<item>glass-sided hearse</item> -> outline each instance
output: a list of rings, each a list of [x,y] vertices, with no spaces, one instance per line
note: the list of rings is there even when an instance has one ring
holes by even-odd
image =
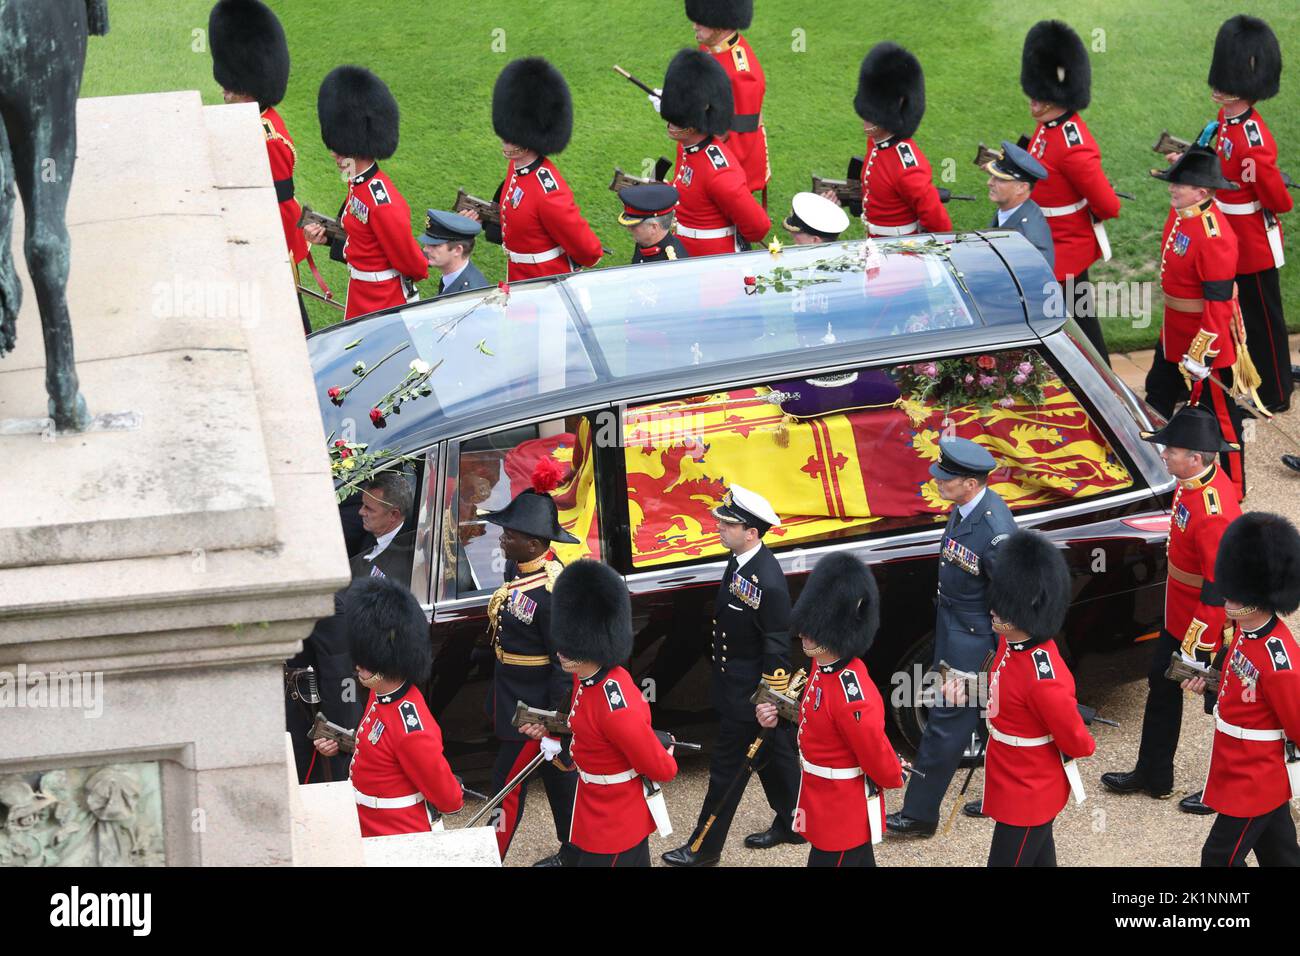
[[[557,548],[561,560],[596,557],[626,576],[638,635],[631,670],[654,700],[657,724],[680,725],[709,717],[706,691],[711,607],[725,559],[710,511],[732,481],[764,494],[783,520],[765,539],[781,561],[796,596],[809,569],[828,551],[848,548],[873,566],[882,594],[882,629],[868,660],[905,742],[916,744],[923,717],[909,695],[890,693],[896,673],[918,674],[930,658],[938,544],[948,511],[927,471],[945,432],[980,441],[1000,462],[990,481],[1023,525],[1046,532],[1065,549],[1074,575],[1074,601],[1064,636],[1070,655],[1130,645],[1160,628],[1171,480],[1140,432],[1159,422],[1105,366],[1062,310],[1053,278],[1038,253],[1017,233],[991,232],[875,242],[858,241],[599,270],[412,304],[315,333],[308,344],[327,434],[369,454],[410,456],[418,487],[411,587],[428,612],[437,655],[427,697],[450,743],[459,750],[486,739],[484,702],[494,657],[484,643],[488,599],[502,580],[496,529],[480,519],[527,486],[541,457],[560,461],[568,477],[554,493],[563,523],[582,543]],[[348,470],[335,452],[336,475],[346,480]]]

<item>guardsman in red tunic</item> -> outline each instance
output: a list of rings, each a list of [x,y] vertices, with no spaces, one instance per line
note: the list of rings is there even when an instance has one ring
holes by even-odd
[[[1059,549],[1040,533],[1022,529],[1003,543],[990,567],[989,602],[994,631],[1000,636],[989,676],[988,730],[982,812],[996,821],[988,859],[988,866],[1056,866],[1056,857],[1052,824],[1073,793],[1077,803],[1086,799],[1075,759],[1091,756],[1097,747],[1078,711],[1074,678],[1053,638],[1065,622],[1071,596],[1070,572]]]
[[[344,320],[379,310],[399,306],[416,298],[414,283],[428,277],[428,263],[413,234],[409,206],[387,174],[380,169],[376,160],[389,158],[398,146],[399,108],[387,86],[371,71],[355,66],[340,66],[327,75],[321,86],[317,102],[322,137],[350,188],[338,215],[347,239],[331,244],[331,258],[346,263],[350,274]],[[304,231],[310,242],[323,244],[328,241],[321,226],[308,226]]]
[[[862,205],[850,205],[850,212],[861,217],[869,237],[893,237],[920,233],[951,232],[953,227],[932,179],[931,166],[913,137],[925,111],[924,74],[916,56],[894,43],[883,42],[872,48],[862,62],[854,106],[869,141],[861,172]]]
[[[302,209],[295,196],[293,173],[296,161],[296,149],[275,106],[284,99],[290,68],[290,59],[283,28],[274,13],[258,0],[220,0],[210,11],[208,35],[213,61],[213,77],[222,88],[225,103],[256,102],[260,110],[273,183],[296,284],[298,263],[309,257],[308,244],[298,223]],[[299,303],[305,331],[311,330],[300,294]]]
[[[1156,643],[1148,677],[1149,692],[1145,710],[1137,766],[1132,772],[1107,772],[1100,779],[1107,788],[1118,793],[1144,792],[1161,800],[1171,794],[1174,780],[1174,761],[1182,720],[1182,697],[1176,685],[1165,677],[1172,655],[1180,652],[1186,659],[1209,663],[1221,646],[1225,626],[1224,597],[1217,584],[1215,560],[1221,538],[1232,521],[1242,514],[1236,488],[1215,459],[1225,445],[1217,422],[1210,410],[1191,404],[1181,409],[1160,432],[1143,434],[1146,441],[1163,446],[1161,456],[1170,474],[1179,481],[1173,501],[1168,547],[1168,570],[1164,627]],[[1180,809],[1194,813],[1208,813],[1198,792],[1180,800]]]
[[[883,701],[861,658],[873,643],[879,620],[879,593],[872,573],[860,560],[844,552],[823,557],[813,570],[791,614],[791,630],[800,636],[803,652],[814,659],[814,671],[801,697],[798,736],[801,781],[793,828],[809,839],[809,867],[875,866],[873,845],[881,841],[885,824],[883,790],[903,786],[903,767],[885,733]],[[775,727],[778,719],[775,705],[767,703],[756,706],[756,718],[763,727]]]
[[[1088,272],[1096,259],[1110,260],[1111,252],[1103,221],[1118,217],[1121,205],[1102,168],[1100,150],[1079,112],[1090,103],[1091,68],[1087,52],[1077,33],[1061,21],[1040,21],[1027,33],[1022,52],[1021,84],[1037,127],[1026,149],[1048,170],[1048,176],[1036,184],[1030,197],[1040,206],[1051,230],[1055,254],[1054,273],[1065,289],[1067,309],[1105,360],[1109,360]]]
[[[555,583],[552,629],[564,670],[573,675],[573,700],[568,722],[572,733],[570,752],[579,774],[569,841],[580,850],[577,867],[650,867],[648,835],[658,830],[662,837],[672,834],[660,785],[674,778],[678,770],[669,741],[665,744],[652,728],[649,704],[625,667],[633,648],[630,600],[625,582],[612,568],[586,558],[566,568]],[[525,728],[532,737],[543,738],[545,729],[535,725]]]
[[[444,757],[442,735],[418,686],[428,678],[432,662],[428,625],[420,606],[408,589],[380,576],[355,581],[344,597],[350,652],[360,683],[371,690],[364,717],[355,732],[355,745],[349,775],[355,794],[362,837],[441,830],[440,813],[457,813],[463,806],[463,790]],[[327,757],[337,753],[337,742],[316,740],[317,749]]]
[[[1261,378],[1258,394],[1271,412],[1287,411],[1293,388],[1288,342],[1278,272],[1284,263],[1283,233],[1278,216],[1291,210],[1293,203],[1277,163],[1278,150],[1272,134],[1255,107],[1257,101],[1271,98],[1278,93],[1282,63],[1278,41],[1267,22],[1240,14],[1224,22],[1218,34],[1208,80],[1220,109],[1217,118],[1217,148],[1223,176],[1234,188],[1217,190],[1215,201],[1238,240],[1237,287],[1249,352]]]
[[[1227,218],[1213,205],[1214,190],[1225,186],[1216,155],[1206,147],[1193,146],[1167,171],[1152,171],[1152,175],[1170,183],[1171,208],[1163,232],[1160,275],[1166,310],[1152,365],[1145,379],[1146,399],[1161,414],[1170,417],[1176,404],[1186,399],[1213,410],[1224,438],[1233,446],[1240,445],[1242,412],[1225,390],[1240,386],[1249,390],[1259,380],[1243,342],[1244,334],[1236,301],[1235,278],[1238,244]],[[1244,448],[1224,452],[1223,464],[1242,498],[1246,495]],[[1218,384],[1203,381],[1212,374]]]
[[[1300,608],[1300,534],[1284,517],[1252,512],[1237,519],[1224,535],[1217,559],[1217,578],[1236,631],[1221,667],[1221,680],[1214,710],[1215,730],[1203,800],[1218,813],[1202,850],[1201,866],[1246,866],[1245,858],[1253,849],[1259,866],[1300,866],[1300,851],[1289,802],[1300,794],[1300,760],[1296,749],[1300,736],[1300,647],[1280,616]],[[1183,688],[1204,694],[1204,679],[1183,682]]]
[[[533,471],[532,486],[519,493],[506,508],[483,515],[486,521],[501,528],[500,549],[506,562],[503,583],[493,594],[488,604],[489,634],[497,660],[488,710],[500,745],[493,768],[492,792],[498,792],[543,749],[548,762],[539,773],[550,806],[560,850],[534,865],[553,866],[572,865],[577,853],[568,841],[576,778],[555,740],[536,742],[512,725],[517,702],[562,713],[568,710],[572,691],[571,681],[558,660],[551,616],[552,590],[563,566],[551,550],[554,542],[577,544],[578,540],[559,526],[557,506],[549,493],[564,475],[562,465],[543,457]],[[528,783],[524,782],[503,801],[494,820],[500,854],[504,860],[523,812]]]
[[[498,77],[493,92],[493,124],[508,163],[506,175],[495,196],[500,208],[500,223],[486,225],[484,235],[490,241],[502,244],[508,260],[508,282],[569,273],[578,267],[594,267],[603,254],[601,243],[582,215],[569,187],[550,157],[561,152],[569,142],[574,124],[571,94],[562,74],[543,58],[524,58],[509,63]]]
[[[771,227],[770,217],[749,191],[744,170],[724,139],[733,115],[732,94],[725,72],[711,56],[698,50],[681,50],[671,62],[665,78],[660,112],[667,124],[668,135],[677,142],[676,174],[672,184],[678,191],[677,234],[691,257],[730,253],[748,249],[748,243],[760,241]]]
[[[764,192],[763,207],[767,208],[766,187],[771,176],[766,130],[762,116],[762,106],[766,88],[765,74],[748,41],[739,32],[749,27],[753,18],[753,0],[685,0],[686,15],[692,22],[699,49],[713,56],[726,73],[732,92],[734,111],[726,138],[727,145],[744,171],[749,192]]]

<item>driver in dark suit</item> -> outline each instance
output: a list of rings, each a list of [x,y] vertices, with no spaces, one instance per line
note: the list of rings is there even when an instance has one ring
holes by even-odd
[[[351,577],[382,576],[392,579],[409,589],[414,552],[415,527],[406,521],[413,510],[414,490],[410,477],[397,471],[385,471],[377,474],[362,487],[362,502],[359,514],[367,536],[361,550],[350,558]]]

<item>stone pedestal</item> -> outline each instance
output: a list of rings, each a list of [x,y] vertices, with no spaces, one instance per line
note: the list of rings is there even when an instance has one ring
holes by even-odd
[[[69,296],[82,389],[92,413],[138,412],[139,428],[68,436],[0,434],[0,709],[0,862],[287,865],[292,859],[281,668],[349,579],[322,429],[259,119],[255,105],[203,107],[196,92],[80,100],[78,158],[68,215],[72,245]],[[45,415],[40,317],[25,273],[18,351],[0,362],[0,421]],[[21,267],[22,210],[14,233]]]

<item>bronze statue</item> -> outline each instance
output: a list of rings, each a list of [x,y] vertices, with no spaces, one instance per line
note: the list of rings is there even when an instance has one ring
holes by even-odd
[[[0,0],[0,169],[0,358],[14,349],[21,290],[11,252],[15,183],[23,201],[26,224],[24,250],[42,321],[46,359],[46,383],[49,413],[59,431],[83,430],[90,418],[78,385],[71,324],[65,296],[70,260],[70,244],[65,219],[76,153],[76,103],[81,83],[88,35],[104,35],[108,30],[107,0]]]

